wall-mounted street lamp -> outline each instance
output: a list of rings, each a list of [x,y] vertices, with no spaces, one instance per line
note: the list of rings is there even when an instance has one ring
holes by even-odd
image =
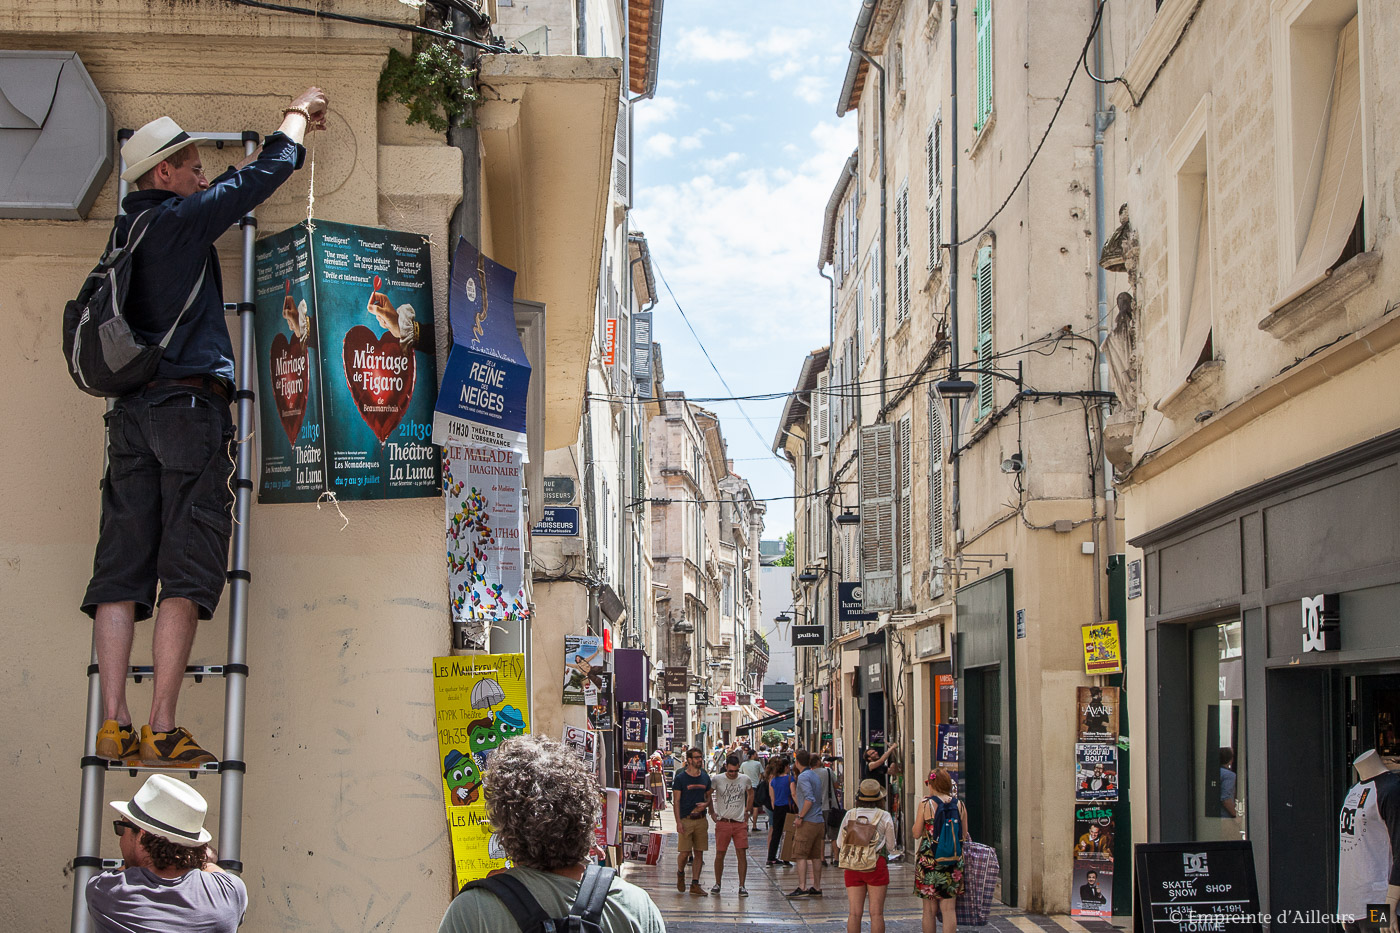
[[[855,525],[860,523],[860,518],[858,514],[849,510],[845,510],[834,519],[835,524],[840,525]]]
[[[807,584],[816,582],[820,579],[820,575],[816,569],[808,568],[798,575],[797,579],[801,583]]]

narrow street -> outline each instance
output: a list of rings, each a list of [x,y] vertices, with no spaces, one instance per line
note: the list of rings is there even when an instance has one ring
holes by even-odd
[[[822,933],[837,933],[845,929],[847,902],[840,868],[825,868],[823,874],[824,897],[789,899],[783,893],[795,887],[795,868],[766,866],[767,830],[750,835],[751,857],[746,886],[751,896],[738,898],[737,870],[733,850],[727,854],[721,894],[701,897],[675,890],[676,841],[673,819],[669,811],[663,813],[663,846],[658,865],[628,861],[621,871],[627,880],[644,888],[657,904],[666,920],[668,933],[722,933],[757,927],[767,930],[782,927]],[[1097,920],[1078,920],[1070,917],[1031,914],[995,903],[989,925],[978,929],[990,933],[1116,933],[1130,923],[1130,918],[1120,918],[1119,925]],[[913,892],[912,867],[902,860],[890,864],[891,884],[885,907],[888,933],[916,933],[920,930],[921,902]],[[714,884],[714,844],[712,835],[701,877],[707,891]],[[868,912],[861,929],[869,931]]]

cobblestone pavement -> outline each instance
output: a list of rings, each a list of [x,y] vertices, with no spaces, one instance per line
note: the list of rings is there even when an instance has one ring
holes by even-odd
[[[822,898],[805,897],[788,900],[783,894],[796,886],[795,868],[766,866],[767,832],[751,833],[746,887],[750,897],[739,898],[736,859],[733,849],[726,854],[721,894],[702,897],[675,890],[676,842],[670,813],[663,814],[663,847],[658,866],[628,861],[621,870],[625,879],[646,889],[662,911],[669,933],[754,933],[783,927],[804,933],[844,933],[847,906],[842,870],[831,866],[823,870],[822,884],[825,894]],[[980,933],[1121,933],[1119,926],[1102,921],[1039,915],[994,903],[990,922]],[[885,907],[887,933],[920,933],[922,902],[913,892],[912,867],[903,861],[890,862],[891,881]],[[712,831],[701,879],[707,892],[714,883],[714,843]],[[861,928],[869,931],[868,911]],[[687,869],[687,886],[692,873]]]

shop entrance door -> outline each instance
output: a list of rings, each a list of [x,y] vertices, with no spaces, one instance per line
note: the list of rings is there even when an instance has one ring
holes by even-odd
[[[1003,767],[1001,669],[999,665],[965,670],[967,727],[964,733],[966,770],[966,797],[971,836],[975,840],[990,845],[997,850],[999,863],[1009,864],[1004,838],[1004,800],[1005,778]],[[1003,893],[1003,899],[1009,901],[1008,893]]]

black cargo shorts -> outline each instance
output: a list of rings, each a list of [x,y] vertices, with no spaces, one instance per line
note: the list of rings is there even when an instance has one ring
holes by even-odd
[[[228,401],[209,390],[179,384],[145,389],[119,399],[106,415],[109,460],[101,497],[101,521],[92,577],[81,608],[91,617],[101,603],[135,601],[137,622],[151,617],[158,598],[185,597],[198,605],[200,619],[211,618],[224,588],[232,523],[234,431]]]

